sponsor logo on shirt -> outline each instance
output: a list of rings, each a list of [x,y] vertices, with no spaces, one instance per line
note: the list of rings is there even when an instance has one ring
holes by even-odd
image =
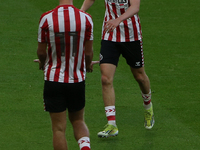
[[[128,3],[128,0],[106,0],[111,3],[116,3],[123,4]]]

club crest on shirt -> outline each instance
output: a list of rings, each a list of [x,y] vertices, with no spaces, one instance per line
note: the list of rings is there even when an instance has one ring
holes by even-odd
[[[108,2],[113,3],[123,4],[128,3],[128,0],[107,0]]]

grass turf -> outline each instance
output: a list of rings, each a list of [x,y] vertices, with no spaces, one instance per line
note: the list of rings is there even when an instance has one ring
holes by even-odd
[[[142,101],[138,85],[134,80],[127,65],[122,57],[116,72],[114,83],[116,94],[117,123],[119,130],[119,136],[114,138],[102,139],[97,138],[97,132],[102,129],[106,122],[101,92],[100,75],[99,67],[96,65],[92,74],[87,74],[86,85],[86,108],[85,119],[90,130],[91,140],[91,146],[93,150],[100,150],[104,149],[117,150],[130,150],[134,149],[139,150],[164,150],[170,149],[177,150],[181,149],[188,150],[198,150],[200,146],[199,109],[199,102],[200,96],[198,92],[200,90],[199,81],[200,74],[199,67],[200,62],[198,59],[200,54],[199,37],[199,20],[197,16],[200,12],[198,5],[200,1],[196,0],[189,2],[185,0],[153,1],[143,0],[141,3],[140,16],[142,25],[146,71],[151,81],[152,95],[156,122],[154,128],[149,131],[144,129],[143,124],[143,112]],[[0,150],[52,150],[52,145],[51,138],[52,134],[50,121],[48,113],[43,112],[42,92],[43,86],[43,79],[42,72],[38,70],[38,65],[32,62],[36,57],[37,39],[37,32],[40,15],[44,12],[57,6],[57,1],[49,0],[49,2],[36,0],[22,0],[14,1],[9,0],[1,2],[0,11],[0,74]],[[94,5],[88,12],[92,15],[94,23],[94,60],[97,60],[99,56],[101,27],[104,14],[104,2],[100,1],[96,1]],[[73,136],[71,125],[68,123],[66,136],[70,150],[78,149],[78,146]],[[82,1],[74,1],[74,5],[80,8]]]

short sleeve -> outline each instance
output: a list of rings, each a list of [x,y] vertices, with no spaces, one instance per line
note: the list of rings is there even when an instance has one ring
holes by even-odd
[[[47,37],[47,28],[48,26],[47,21],[44,17],[40,19],[38,31],[38,42],[44,43],[42,42],[47,42],[46,38],[47,39],[46,35]]]
[[[86,22],[86,40],[93,40],[93,22],[91,17],[87,17]]]

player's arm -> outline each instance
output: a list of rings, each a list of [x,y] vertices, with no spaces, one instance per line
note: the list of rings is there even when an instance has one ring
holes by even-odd
[[[86,11],[92,6],[95,1],[96,0],[85,0],[83,3],[83,4],[81,8],[82,11]]]
[[[116,18],[121,22],[133,16],[139,12],[140,6],[140,0],[130,0],[130,6],[124,14],[123,13],[120,17]]]
[[[93,57],[93,40],[86,40],[85,43],[85,55],[86,69],[87,72],[92,72],[93,71],[93,67],[92,69],[93,65],[91,65],[91,64]]]
[[[37,55],[39,59],[39,68],[40,70],[44,70],[44,67],[47,55],[46,51],[47,47],[47,43],[43,43],[39,42],[38,43]]]
[[[105,31],[105,32],[109,32],[113,30],[123,21],[133,16],[139,12],[140,6],[140,0],[130,0],[130,6],[126,11],[126,12],[122,14],[122,15],[117,18],[113,20],[110,20],[106,22]]]

